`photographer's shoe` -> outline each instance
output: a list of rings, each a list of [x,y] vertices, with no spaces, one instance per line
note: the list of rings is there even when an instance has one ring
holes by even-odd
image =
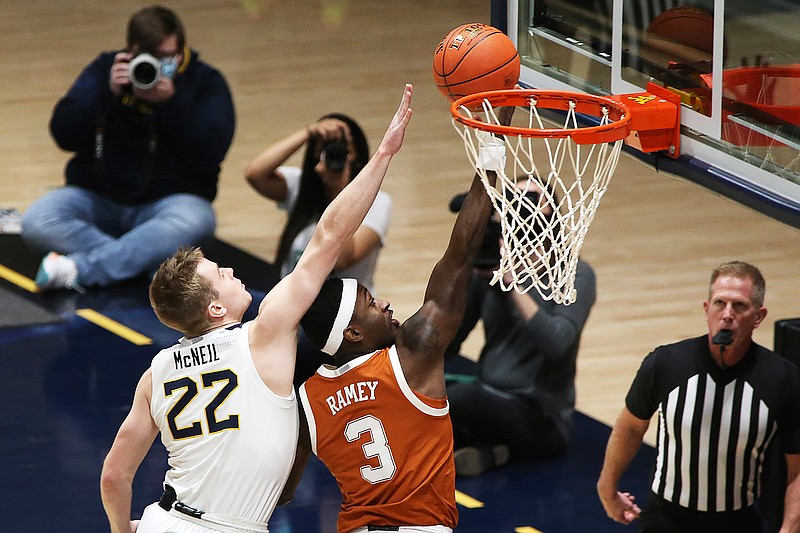
[[[498,445],[491,447],[467,447],[455,450],[454,455],[456,474],[463,477],[475,477],[480,475],[493,468],[505,465],[509,461],[510,453],[508,446],[504,445]]]
[[[0,234],[19,234],[21,230],[21,213],[15,208],[0,208]]]
[[[82,292],[82,289],[78,286],[77,281],[78,270],[74,260],[55,252],[51,252],[43,258],[35,278],[35,284],[43,291],[63,289],[70,289]]]

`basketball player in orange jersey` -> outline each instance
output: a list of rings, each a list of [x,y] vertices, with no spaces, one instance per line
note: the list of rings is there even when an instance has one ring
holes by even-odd
[[[455,223],[447,249],[431,274],[421,309],[400,326],[387,301],[375,299],[365,287],[352,279],[330,278],[301,322],[310,340],[336,360],[337,367],[323,365],[299,389],[307,424],[302,424],[295,466],[283,495],[283,502],[290,497],[312,450],[335,476],[343,497],[336,530],[341,533],[383,531],[449,533],[457,524],[452,426],[449,415],[444,374],[444,352],[460,327],[465,308],[468,282],[493,207],[477,174]],[[514,108],[504,108],[499,112],[504,124],[509,124]],[[488,173],[493,183],[496,178],[495,172]],[[497,162],[497,156],[484,160]]]

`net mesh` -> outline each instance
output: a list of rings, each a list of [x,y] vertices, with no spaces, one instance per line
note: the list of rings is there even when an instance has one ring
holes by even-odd
[[[478,173],[500,219],[502,237],[500,263],[492,278],[491,284],[500,283],[504,291],[515,290],[524,294],[534,287],[544,299],[567,305],[575,302],[577,295],[574,287],[580,249],[618,161],[623,140],[593,144],[578,144],[569,137],[527,137],[523,134],[496,136],[477,127],[461,123],[454,118],[453,125],[463,140],[468,157]],[[535,97],[529,99],[528,130],[552,129],[553,125],[543,119]],[[563,130],[581,128],[574,103],[570,102],[560,126]],[[496,111],[488,100],[484,98],[481,111],[482,122],[500,125]],[[493,167],[497,172],[496,186],[490,183],[487,173]],[[603,108],[600,125],[611,122],[607,109]],[[475,118],[469,109],[462,107],[460,112],[471,118]]]

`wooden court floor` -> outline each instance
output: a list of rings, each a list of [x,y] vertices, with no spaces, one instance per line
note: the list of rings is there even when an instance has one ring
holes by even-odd
[[[393,162],[384,187],[394,200],[392,224],[376,277],[377,293],[391,302],[397,317],[407,317],[418,308],[430,270],[444,249],[454,217],[446,209],[451,196],[467,188],[472,174],[460,140],[451,126],[446,102],[433,86],[430,67],[434,46],[451,28],[469,21],[489,22],[489,2],[482,0],[296,0],[198,0],[191,2],[165,1],[184,18],[190,44],[225,74],[233,92],[238,114],[237,135],[224,165],[216,204],[219,237],[256,257],[271,261],[284,218],[282,213],[251,191],[241,176],[246,163],[262,148],[325,113],[336,111],[350,114],[362,124],[375,148],[398,101],[404,82],[415,84],[414,115],[403,149]],[[759,343],[772,348],[774,320],[800,315],[797,267],[800,257],[798,232],[675,176],[660,173],[630,157],[624,156],[588,234],[582,255],[597,270],[599,296],[584,334],[579,358],[578,407],[587,420],[611,424],[640,361],[655,346],[703,332],[702,305],[711,268],[724,261],[741,258],[759,266],[766,275],[769,316],[755,335]],[[55,147],[46,129],[51,109],[78,73],[101,50],[123,47],[126,18],[145,1],[83,0],[59,3],[31,0],[0,5],[0,206],[24,209],[47,189],[61,185],[66,155]],[[77,486],[59,484],[63,464],[78,472],[96,473],[102,458],[103,439],[123,416],[124,399],[119,401],[119,412],[103,413],[105,428],[77,424],[42,402],[30,420],[52,417],[64,432],[91,435],[97,448],[84,448],[81,439],[67,441],[67,448],[41,446],[55,452],[41,463],[27,458],[30,471],[52,471],[52,481],[25,485],[30,476],[4,477],[3,492],[31,499],[83,490],[97,514],[100,498],[92,499],[92,475],[65,479]],[[45,369],[29,363],[24,354],[59,350],[72,334],[37,331],[3,338],[20,350],[9,367],[26,369],[5,374],[14,383],[6,405],[25,406],[26,386],[43,387]],[[113,340],[100,336],[76,352],[105,366],[109,371],[92,379],[123,371],[128,376],[138,373],[156,350],[152,346],[124,356]],[[528,491],[538,483],[532,472],[486,482],[520,494],[520,510],[533,500]],[[92,421],[93,395],[62,406]],[[20,498],[12,509],[23,509],[43,524],[54,524],[40,508],[24,507]],[[600,471],[599,457],[579,468],[587,484]],[[153,325],[143,309],[127,319]],[[589,517],[605,527],[606,518],[594,508]],[[118,399],[132,393],[134,381],[127,390],[113,390]],[[553,511],[547,504],[536,512],[547,518]],[[593,481],[582,490],[593,501]],[[479,339],[471,339],[471,354],[477,353]],[[542,531],[582,531],[554,526]],[[81,514],[77,507],[66,505],[65,512]],[[61,531],[44,525],[31,531]],[[3,448],[27,444],[6,441]],[[73,531],[96,531],[72,525]]]

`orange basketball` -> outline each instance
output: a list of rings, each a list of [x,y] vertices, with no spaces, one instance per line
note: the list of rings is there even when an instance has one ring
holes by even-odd
[[[512,41],[499,29],[480,23],[463,24],[449,32],[436,48],[433,60],[433,75],[437,88],[449,99],[453,101],[460,97],[481,92],[514,88],[520,77],[520,60],[519,55]]]

